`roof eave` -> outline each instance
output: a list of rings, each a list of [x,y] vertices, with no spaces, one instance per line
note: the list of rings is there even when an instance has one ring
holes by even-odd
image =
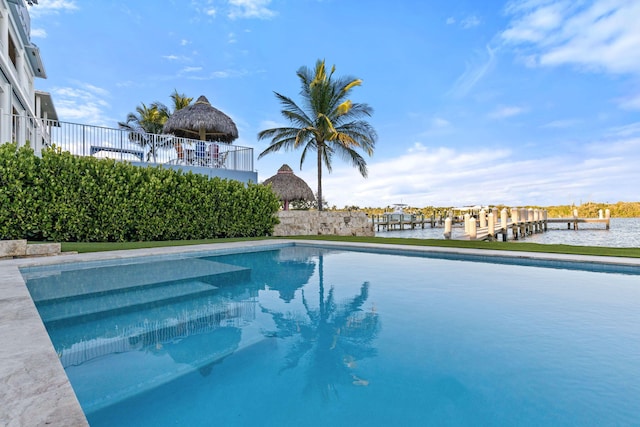
[[[40,54],[40,49],[34,44],[28,45],[30,46],[25,46],[25,50],[29,59],[31,65],[35,76],[45,79],[47,78],[46,72]]]
[[[47,119],[57,122],[59,121],[55,107],[53,103],[53,100],[50,93],[41,91],[35,91],[36,98],[40,98],[40,102],[41,114],[46,113]]]

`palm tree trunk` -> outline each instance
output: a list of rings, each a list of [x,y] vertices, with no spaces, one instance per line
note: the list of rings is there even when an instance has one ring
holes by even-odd
[[[318,140],[317,149],[317,178],[318,184],[317,197],[318,211],[323,211],[323,205],[322,200],[323,202],[322,189],[322,161],[323,143]]]

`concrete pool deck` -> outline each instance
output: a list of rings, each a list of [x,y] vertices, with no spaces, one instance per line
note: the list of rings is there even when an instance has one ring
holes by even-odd
[[[275,247],[292,244],[299,244],[338,248],[399,250],[417,253],[437,253],[459,255],[479,255],[489,261],[491,257],[530,259],[544,261],[564,261],[603,264],[640,268],[640,258],[606,257],[471,249],[343,242],[291,240],[276,240],[239,242],[173,247],[169,247],[63,255],[46,257],[0,260],[0,340],[3,344],[0,353],[0,426],[88,426],[86,419],[29,293],[19,268],[28,267],[122,259],[136,257],[157,256],[209,251]]]

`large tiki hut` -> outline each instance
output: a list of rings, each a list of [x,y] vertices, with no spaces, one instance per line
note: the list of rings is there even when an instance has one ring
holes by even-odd
[[[172,134],[176,136],[204,141],[230,143],[238,138],[238,131],[236,126],[232,119],[222,112],[211,105],[205,96],[200,96],[195,103],[179,110],[173,113],[166,122],[163,128],[163,133]]]
[[[289,210],[289,202],[294,201],[314,201],[315,198],[311,189],[304,180],[296,176],[288,165],[284,164],[278,171],[277,174],[267,179],[263,183],[265,186],[271,184],[272,190],[278,195],[283,204],[285,210]]]

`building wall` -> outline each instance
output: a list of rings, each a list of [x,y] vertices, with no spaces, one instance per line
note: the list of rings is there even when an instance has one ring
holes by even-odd
[[[369,221],[369,217],[363,212],[311,211],[294,211],[279,211],[277,214],[281,224],[275,226],[273,236],[280,236],[330,235],[344,236],[375,236],[373,223]]]
[[[161,164],[162,167],[177,170],[181,170],[186,173],[190,171],[196,173],[208,176],[211,178],[216,177],[223,179],[228,179],[240,181],[246,184],[250,182],[257,183],[257,172],[251,171],[243,171],[221,168],[217,168],[194,166],[167,164]],[[149,165],[148,163],[138,162],[130,162],[134,165],[144,167]]]
[[[27,53],[27,47],[33,48],[30,38],[30,23],[27,6],[23,0],[11,2],[0,0],[0,144],[11,141],[16,141],[22,146],[28,138],[36,152],[40,151],[42,138],[33,139],[33,129],[24,128],[41,128],[39,123],[28,118],[40,118],[40,114],[36,112],[35,89],[34,84],[36,73]],[[13,115],[22,116],[23,120],[16,120]],[[41,69],[39,77],[45,76]]]

